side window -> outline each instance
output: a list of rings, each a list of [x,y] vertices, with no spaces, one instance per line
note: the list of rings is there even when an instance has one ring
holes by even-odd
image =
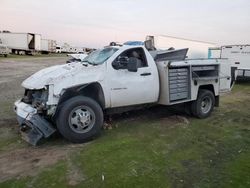
[[[137,60],[137,66],[138,68],[147,67],[148,65],[145,53],[143,49],[144,48],[132,48],[134,49],[130,49],[125,51],[118,56],[114,61],[118,61],[123,66],[119,68],[121,69],[125,69],[127,68],[126,63],[127,61],[128,63],[129,58],[136,58]]]

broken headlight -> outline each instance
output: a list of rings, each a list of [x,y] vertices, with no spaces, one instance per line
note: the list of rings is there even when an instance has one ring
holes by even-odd
[[[29,104],[31,105],[39,111],[40,110],[44,110],[46,106],[46,103],[48,99],[48,90],[45,89],[35,90],[26,89],[24,95],[23,99],[22,97],[22,102],[27,103],[25,104]]]

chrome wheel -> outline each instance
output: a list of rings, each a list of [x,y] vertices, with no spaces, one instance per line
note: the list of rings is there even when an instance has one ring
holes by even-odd
[[[201,109],[202,113],[206,114],[207,113],[211,110],[212,106],[212,102],[213,103],[211,98],[209,97],[205,97],[201,102]]]
[[[93,110],[87,106],[79,106],[75,108],[70,112],[69,119],[69,126],[71,129],[72,130],[77,133],[85,133],[91,130],[93,127],[95,123],[95,118],[96,120],[95,114]]]

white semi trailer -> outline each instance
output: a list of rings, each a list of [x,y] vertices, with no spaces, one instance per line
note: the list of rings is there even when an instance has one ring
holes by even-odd
[[[43,53],[48,54],[49,52],[49,40],[45,39],[41,39],[41,53]]]
[[[216,44],[213,43],[200,41],[187,39],[174,37],[170,36],[162,35],[158,35],[156,36],[147,36],[147,40],[154,40],[154,45],[157,49],[161,49],[164,50],[172,48],[177,49],[189,48],[187,55],[187,58],[191,59],[198,58],[207,58],[208,54],[208,48],[212,47],[216,47]]]
[[[228,46],[224,46],[215,48],[209,48],[208,54],[208,58],[212,59],[213,58],[225,58],[230,60],[231,64],[232,67],[236,67],[238,69],[237,74],[237,79],[245,79],[245,78],[249,79],[250,77],[250,45],[226,45]]]
[[[1,38],[3,43],[7,45],[7,47],[11,49],[11,52],[17,54],[21,55],[28,54],[34,54],[41,51],[41,36],[40,34],[28,33],[19,33],[5,32],[1,32],[0,34],[0,38]]]
[[[45,39],[41,39],[41,52],[45,54],[51,53],[55,53],[56,51],[56,42],[55,40]]]
[[[8,47],[4,44],[3,45],[1,38],[0,40],[0,55],[4,55],[2,56],[7,57],[10,52]]]

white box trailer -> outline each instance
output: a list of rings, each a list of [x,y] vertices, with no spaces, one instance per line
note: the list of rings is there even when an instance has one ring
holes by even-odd
[[[4,43],[3,45],[1,38],[0,41],[0,57],[2,54],[5,58],[6,57],[9,55],[10,51],[10,50]]]
[[[49,52],[49,40],[45,39],[41,39],[41,53],[45,53],[48,54]]]
[[[12,53],[19,54],[32,54],[38,52],[40,52],[41,48],[41,36],[40,34],[28,33],[19,33],[5,32],[1,32],[0,34],[0,38],[1,38],[3,43],[7,45],[7,47],[11,49]]]
[[[35,43],[34,44],[34,50],[39,52],[41,49],[41,39],[42,39],[40,34],[30,34],[33,35]]]
[[[56,40],[50,40],[49,38],[49,51],[52,53],[56,53],[56,49],[57,45]]]
[[[246,78],[250,78],[250,45],[226,45],[228,46],[224,46],[217,48],[209,48],[208,57],[208,58],[212,59],[213,58],[225,58],[230,60],[232,68],[233,67],[237,67],[238,71],[237,72],[237,78],[240,79]]]
[[[55,40],[47,39],[42,39],[41,42],[41,53],[47,54],[50,53],[55,53],[56,51],[56,46],[57,48],[56,42]]]
[[[187,56],[188,59],[201,58],[207,58],[208,54],[208,48],[211,47],[216,47],[216,44],[208,42],[199,41],[181,38],[174,37],[170,36],[160,35],[156,35],[158,36],[148,36],[147,39],[148,39],[151,37],[155,38],[154,39],[154,45],[157,49],[161,49],[164,50],[172,48],[177,49],[189,48]]]

